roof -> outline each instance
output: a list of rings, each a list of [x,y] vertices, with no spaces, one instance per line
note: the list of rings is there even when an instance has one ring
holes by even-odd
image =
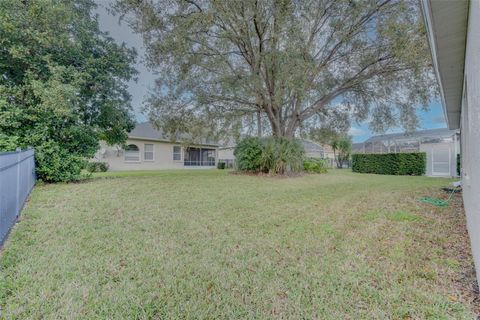
[[[166,135],[161,128],[157,129],[149,122],[143,122],[145,123],[140,123],[136,125],[134,129],[128,134],[128,139],[138,139],[158,141],[165,142],[172,142],[173,140]],[[217,146],[218,144],[214,141],[210,139],[206,138],[200,138],[197,144],[202,145]],[[185,134],[181,134],[177,136],[176,141],[180,142],[189,140],[189,137]]]
[[[460,115],[462,100],[466,43],[469,0],[444,1],[428,0],[422,0],[422,9],[426,27],[436,76],[439,84],[442,103],[445,117],[447,120],[448,128],[457,130],[460,126]]]
[[[323,151],[323,147],[317,143],[314,142],[309,140],[301,139],[300,141],[306,153],[322,153]]]
[[[445,128],[439,129],[433,129],[417,131],[410,133],[398,133],[379,135],[371,137],[363,143],[371,142],[389,140],[395,140],[412,138],[431,137],[446,137],[453,136],[458,130],[452,130]]]

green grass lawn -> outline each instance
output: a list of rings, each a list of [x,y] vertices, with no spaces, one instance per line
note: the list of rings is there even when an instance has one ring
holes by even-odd
[[[277,178],[236,175],[217,170],[122,173],[120,178],[114,173],[99,174],[99,178],[84,183],[37,186],[4,248],[0,258],[0,318],[11,319],[154,319],[189,318],[229,319],[236,318],[335,319],[471,319],[475,307],[468,288],[473,282],[472,265],[459,198],[448,208],[437,208],[416,201],[421,196],[442,196],[438,188],[447,184],[449,180],[420,177],[400,177],[359,174],[338,170],[322,175],[310,175],[294,178]]]

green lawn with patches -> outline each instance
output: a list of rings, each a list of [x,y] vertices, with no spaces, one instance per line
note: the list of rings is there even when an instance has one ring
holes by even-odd
[[[36,186],[23,212],[21,222],[16,225],[0,256],[0,318],[11,319],[135,319],[217,318],[354,319],[471,319],[474,308],[468,288],[473,282],[472,265],[459,198],[447,208],[438,208],[416,201],[422,196],[442,196],[439,187],[446,185],[449,180],[420,177],[407,177],[355,174],[345,170],[333,170],[327,174],[288,178],[242,176],[219,170],[193,170],[98,174],[96,179],[83,183]]]

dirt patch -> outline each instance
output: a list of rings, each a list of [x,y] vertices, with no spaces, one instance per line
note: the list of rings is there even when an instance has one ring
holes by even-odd
[[[461,194],[455,194],[452,198],[451,203],[452,209],[454,213],[451,219],[451,231],[454,236],[449,239],[455,239],[455,241],[450,241],[444,244],[443,248],[446,256],[453,257],[458,263],[459,271],[453,280],[453,286],[460,295],[457,297],[452,297],[453,300],[457,298],[471,304],[476,315],[480,315],[480,297],[479,290],[475,274],[475,271],[468,232],[466,227],[464,207]]]

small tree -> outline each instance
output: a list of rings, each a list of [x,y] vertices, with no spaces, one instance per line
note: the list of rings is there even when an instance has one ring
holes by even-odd
[[[330,146],[332,147],[337,168],[343,168],[344,163],[350,158],[351,151],[352,147],[351,137],[346,135],[337,135],[331,142]]]

